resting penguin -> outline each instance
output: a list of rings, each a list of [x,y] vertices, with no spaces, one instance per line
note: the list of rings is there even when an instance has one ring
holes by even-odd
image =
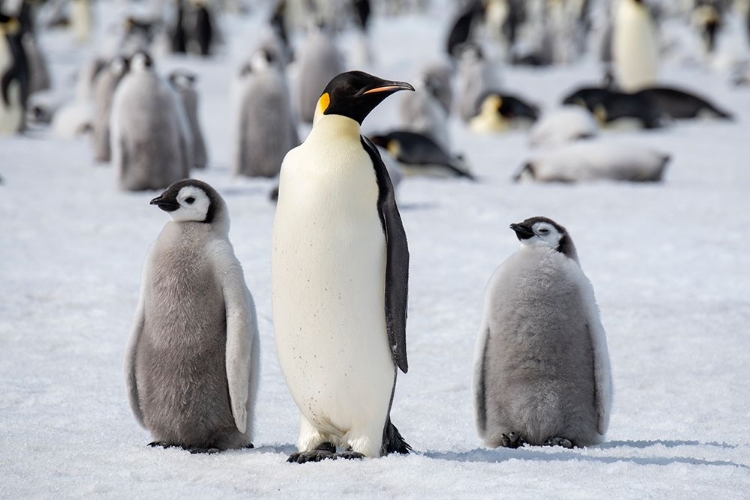
[[[704,99],[700,97],[675,88],[663,87],[653,87],[642,90],[636,94],[645,97],[654,103],[661,113],[666,116],[673,119],[687,119],[703,117],[707,117],[731,120],[733,119],[732,115],[725,111],[719,109]]]
[[[250,447],[253,434],[253,411],[259,379],[259,344],[256,314],[252,297],[245,283],[242,267],[235,255],[228,237],[229,217],[225,202],[211,186],[198,180],[183,180],[172,185],[150,203],[167,212],[171,217],[149,252],[143,271],[140,296],[130,334],[125,361],[126,385],[132,411],[140,424],[151,432],[155,441],[152,446],[178,446],[196,453]]]
[[[543,147],[558,146],[573,141],[595,137],[599,133],[597,122],[593,114],[586,109],[579,106],[568,105],[544,114],[529,132],[529,142],[532,147]]]
[[[528,128],[536,121],[539,115],[539,111],[537,107],[526,102],[516,96],[495,91],[489,91],[478,97],[475,114],[469,121],[469,126],[473,131],[482,133],[487,132],[499,132],[514,128]]]
[[[409,131],[400,130],[378,135],[373,135],[369,138],[374,144],[387,150],[404,168],[404,173],[416,175],[431,175],[457,177],[462,177],[471,180],[475,180],[473,175],[468,171],[462,159],[452,157],[447,153],[434,141],[425,135]]]
[[[400,90],[414,90],[408,83],[388,81],[357,71],[339,74],[326,86],[318,102],[312,131],[304,142],[287,154],[281,170],[279,194],[273,230],[272,287],[276,346],[282,372],[301,414],[298,450],[288,461],[301,463],[339,457],[346,458],[379,457],[393,452],[406,453],[411,450],[389,418],[398,369],[407,372],[406,327],[409,251],[390,178],[374,145],[360,134],[360,126],[365,117],[388,96]]]
[[[118,56],[111,61],[104,70],[100,71],[96,78],[94,85],[94,107],[93,138],[94,156],[96,161],[103,162],[109,162],[111,158],[110,137],[110,126],[112,103],[116,88],[129,69],[129,60],[123,57]]]
[[[262,48],[253,55],[249,64],[241,70],[239,85],[237,113],[235,124],[235,138],[233,168],[233,174],[251,177],[274,177],[278,175],[284,158],[288,151],[298,145],[298,137],[288,89],[281,64],[274,53]]]
[[[22,45],[23,34],[20,23],[17,17],[11,17],[0,13],[0,135],[15,134],[23,131],[26,105],[29,93],[29,67],[25,52]]]
[[[320,89],[325,87],[330,80],[344,70],[341,56],[331,36],[321,30],[318,30],[310,34],[298,55],[299,70],[296,82],[296,92],[297,112],[300,120],[308,124],[313,121]]]
[[[198,114],[199,97],[195,85],[196,78],[195,74],[185,71],[176,70],[172,72],[169,76],[170,83],[181,99],[192,137],[193,168],[198,169],[205,169],[208,162],[206,148],[201,129]]]
[[[605,330],[601,324],[592,286],[581,269],[574,244],[564,227],[545,217],[535,217],[511,226],[521,243],[521,249],[506,260],[493,274],[485,291],[484,314],[476,348],[474,379],[476,422],[479,433],[488,446],[518,447],[523,444],[537,445],[586,446],[601,442],[608,426],[612,394],[612,386]]]
[[[661,111],[654,101],[646,95],[641,93],[631,94],[600,88],[582,88],[569,95],[563,100],[563,104],[572,104],[582,106],[594,114],[601,124],[613,124],[627,122],[634,122],[637,127],[652,129],[661,127],[663,123]]]
[[[110,136],[113,162],[118,174],[120,189],[133,191],[153,189],[162,189],[179,180],[187,178],[192,164],[192,139],[183,107],[171,86],[155,73],[151,57],[144,53],[138,53],[131,58],[130,71],[119,84],[113,98]]]
[[[538,182],[579,182],[605,180],[636,182],[658,182],[662,180],[666,167],[670,160],[670,155],[652,149],[630,144],[599,140],[572,143],[545,152],[528,161],[515,175],[514,180],[518,181],[526,177]]]
[[[612,50],[614,66],[617,81],[621,89],[627,92],[634,92],[654,84],[656,80],[658,71],[658,43],[650,13],[643,0],[621,0],[615,16],[615,22],[613,30]]]

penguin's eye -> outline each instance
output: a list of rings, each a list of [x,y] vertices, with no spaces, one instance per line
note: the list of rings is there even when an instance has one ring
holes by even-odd
[[[190,204],[194,203],[195,199],[194,197],[187,197],[184,201],[189,204]]]
[[[549,233],[549,230],[544,228],[543,228],[539,230],[539,232],[540,234],[545,235]]]

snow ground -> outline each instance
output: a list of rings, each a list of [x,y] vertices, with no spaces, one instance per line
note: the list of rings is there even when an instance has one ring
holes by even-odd
[[[398,197],[412,255],[408,335],[411,372],[399,378],[392,418],[416,453],[358,462],[339,461],[301,466],[284,463],[296,439],[298,415],[281,376],[274,349],[270,297],[270,239],[274,207],[266,199],[272,182],[229,178],[229,79],[246,41],[237,41],[226,54],[209,61],[174,57],[160,63],[161,68],[188,67],[200,73],[201,113],[213,166],[195,175],[217,187],[228,203],[233,222],[230,235],[258,308],[263,352],[261,390],[256,411],[256,449],[205,456],[145,447],[150,438],[130,414],[124,389],[122,359],[146,252],[168,217],[147,203],[156,193],[119,193],[111,167],[95,166],[87,139],[60,141],[41,133],[0,141],[0,346],[0,497],[7,498],[213,498],[350,496],[354,497],[655,498],[747,498],[750,487],[750,373],[748,331],[750,320],[750,218],[748,154],[750,91],[728,88],[721,77],[696,69],[665,68],[664,79],[699,90],[738,115],[737,123],[691,123],[652,133],[606,133],[615,138],[653,146],[674,155],[664,184],[511,185],[510,175],[530,153],[523,132],[494,137],[475,136],[454,120],[454,145],[466,155],[482,182],[406,179]],[[608,441],[601,446],[572,450],[544,448],[486,450],[476,435],[471,402],[471,368],[485,285],[492,271],[518,247],[508,224],[535,215],[546,215],[569,227],[585,270],[594,285],[608,338],[616,391]],[[379,48],[374,73],[390,78],[410,79],[419,63],[438,53],[443,19],[376,20],[373,39]],[[510,69],[504,74],[508,88],[550,107],[576,83],[598,79],[594,64],[541,71]],[[80,60],[65,34],[53,33],[43,38],[58,85]],[[396,96],[366,120],[366,131],[387,128],[395,122]],[[228,20],[227,24],[237,40],[253,39],[258,20]]]

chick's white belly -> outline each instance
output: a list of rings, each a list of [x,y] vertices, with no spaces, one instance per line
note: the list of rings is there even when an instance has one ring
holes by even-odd
[[[342,189],[325,203],[280,202],[274,229],[273,282],[273,302],[276,344],[281,367],[293,398],[307,420],[323,432],[342,436],[369,426],[383,425],[388,409],[395,373],[386,332],[384,304],[386,251],[384,235],[374,199],[371,204],[354,202],[346,196],[355,193]]]

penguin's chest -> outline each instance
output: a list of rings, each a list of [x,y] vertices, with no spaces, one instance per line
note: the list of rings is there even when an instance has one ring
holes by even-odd
[[[374,167],[357,134],[351,141],[337,141],[337,148],[319,147],[310,141],[288,155],[282,168],[279,203],[274,224],[273,249],[273,301],[276,344],[282,370],[295,400],[311,422],[331,422],[338,430],[348,425],[346,415],[358,411],[370,412],[369,408],[389,399],[395,370],[388,344],[385,321],[385,285],[386,241],[377,208],[378,190]]]

